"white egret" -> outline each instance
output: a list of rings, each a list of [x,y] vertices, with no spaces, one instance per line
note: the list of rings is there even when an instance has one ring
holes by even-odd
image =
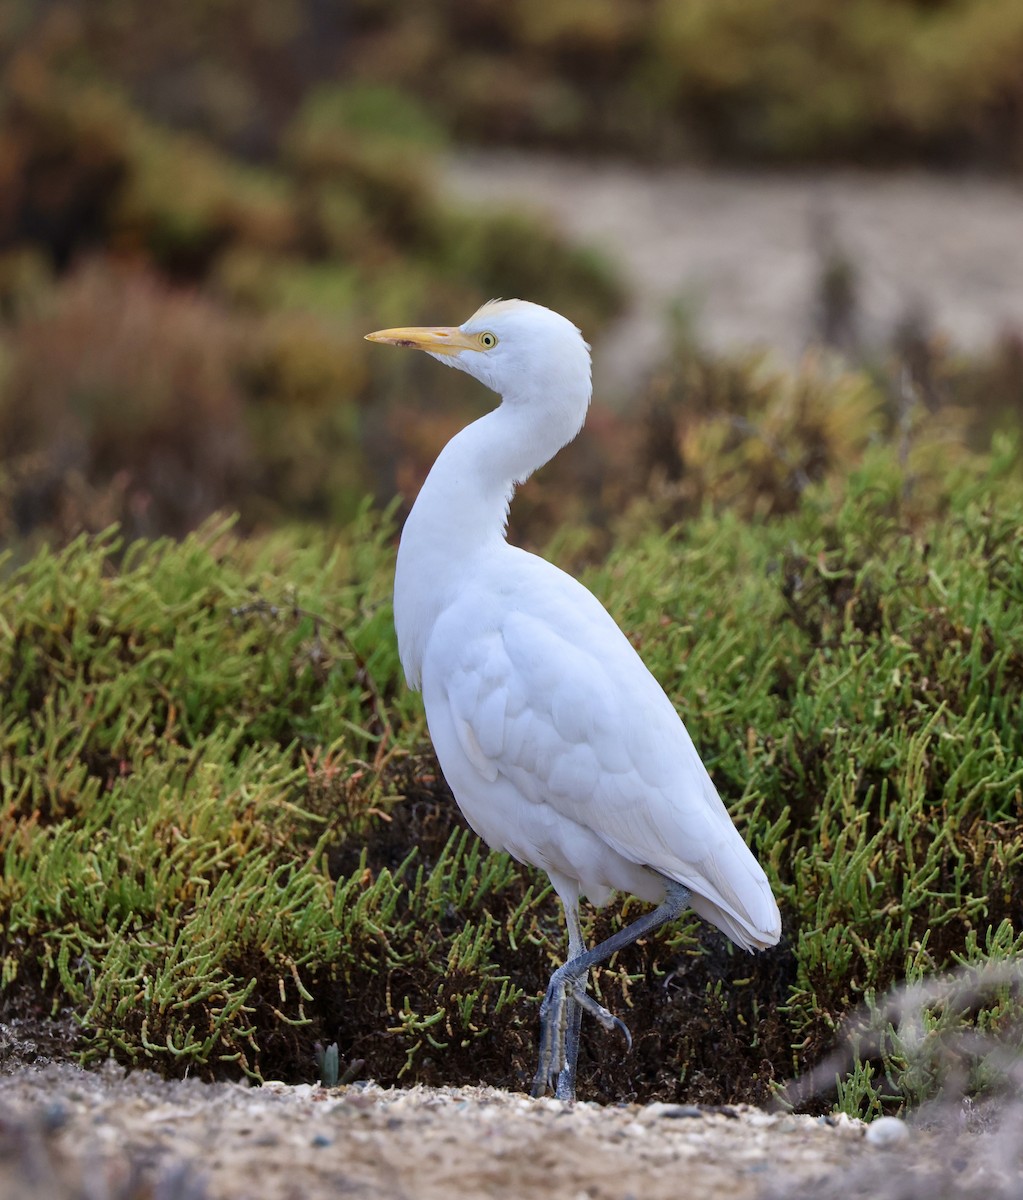
[[[423,350],[443,363],[463,370],[501,395],[500,405],[456,434],[437,458],[404,526],[397,558],[393,611],[401,659],[409,686],[422,689],[428,724],[441,768],[467,821],[484,842],[546,871],[565,908],[569,959],[553,973],[541,1009],[541,1050],[532,1093],[541,1096],[552,1083],[560,1098],[573,1098],[581,1013],[585,1008],[610,1028],[628,1029],[585,993],[589,969],[690,907],[746,950],[766,948],[780,937],[780,916],[765,873],[737,831],[673,705],[607,611],[585,587],[549,562],[506,542],[506,523],[513,490],[575,437],[583,425],[591,395],[590,349],[573,323],[540,305],[513,300],[488,302],[460,327],[396,328],[369,334],[367,340]],[[658,907],[587,952],[579,926],[580,895],[601,906],[615,889],[630,892]]]

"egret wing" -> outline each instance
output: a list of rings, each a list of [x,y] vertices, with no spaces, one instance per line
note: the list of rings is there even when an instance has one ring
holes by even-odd
[[[580,595],[572,596],[570,625],[560,619],[556,594],[543,617],[512,607],[488,628],[468,637],[457,621],[450,627],[441,669],[431,671],[428,651],[427,710],[443,702],[462,751],[483,784],[505,779],[532,805],[546,805],[576,826],[589,831],[630,862],[653,869],[692,888],[697,908],[742,944],[770,940],[778,912],[762,870],[738,834],[673,706],[612,619],[586,590],[572,580]]]

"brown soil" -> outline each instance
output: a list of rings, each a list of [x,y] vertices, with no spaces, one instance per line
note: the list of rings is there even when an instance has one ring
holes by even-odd
[[[330,1090],[315,1086],[168,1083],[144,1071],[128,1075],[112,1066],[96,1074],[54,1065],[0,1078],[0,1200],[134,1200],[142,1197],[282,1200],[347,1195],[363,1197],[560,1197],[676,1199],[679,1193],[753,1198],[784,1182],[788,1191],[890,1152],[870,1146],[859,1123],[763,1113],[752,1108],[715,1110],[665,1105],[609,1107],[535,1099],[490,1088],[384,1090],[371,1083]],[[927,1161],[921,1145],[912,1161]]]
[[[764,1112],[751,1107],[719,1108],[664,1104],[608,1106],[540,1100],[487,1087],[384,1089],[370,1082],[333,1089],[310,1085],[167,1082],[148,1072],[127,1073],[112,1064],[91,1074],[64,1064],[22,1067],[0,1079],[0,1200],[308,1200],[348,1195],[373,1200],[448,1200],[451,1196],[525,1200],[676,1200],[680,1195],[713,1196],[717,1200],[811,1200],[865,1196],[875,1200],[1022,1200],[1021,1112],[986,1126],[988,1132],[928,1132],[891,1120],[871,1128],[852,1120]]]

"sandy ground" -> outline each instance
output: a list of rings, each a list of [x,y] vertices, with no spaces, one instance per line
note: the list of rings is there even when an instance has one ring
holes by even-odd
[[[618,267],[634,294],[630,312],[595,349],[597,384],[620,389],[632,370],[655,362],[663,345],[666,311],[681,302],[701,342],[724,351],[766,345],[791,362],[804,350],[814,327],[815,297],[825,255],[836,247],[856,270],[859,315],[858,334],[864,345],[886,344],[895,324],[913,312],[965,349],[983,349],[1008,328],[1023,331],[1023,183],[919,173],[870,174],[843,170],[787,173],[714,172],[693,168],[650,169],[509,153],[461,153],[447,162],[441,181],[461,201],[540,212],[571,238],[593,247]]]
[[[64,1065],[0,1077],[0,1200],[213,1200],[312,1200],[340,1195],[391,1200],[478,1197],[559,1200],[676,1200],[679,1195],[713,1196],[721,1200],[893,1194],[881,1184],[895,1174],[905,1185],[898,1194],[937,1198],[950,1178],[958,1188],[993,1196],[1015,1195],[1013,1175],[976,1136],[965,1149],[946,1138],[896,1125],[891,1138],[871,1136],[859,1122],[735,1109],[714,1110],[664,1104],[612,1107],[538,1100],[489,1088],[384,1090],[371,1083],[330,1090],[314,1086],[166,1083],[143,1071],[126,1076],[116,1067],[89,1074]]]

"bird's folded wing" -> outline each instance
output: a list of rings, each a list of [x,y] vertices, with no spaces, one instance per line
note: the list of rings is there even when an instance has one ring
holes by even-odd
[[[517,612],[505,618],[498,629],[467,640],[449,661],[443,682],[461,749],[483,779],[509,778],[526,800],[545,805],[592,831],[624,857],[683,882],[740,918],[753,918],[766,880],[736,831],[688,735],[666,696],[615,625],[614,636],[602,629],[599,658],[579,639],[561,634],[547,622]]]

